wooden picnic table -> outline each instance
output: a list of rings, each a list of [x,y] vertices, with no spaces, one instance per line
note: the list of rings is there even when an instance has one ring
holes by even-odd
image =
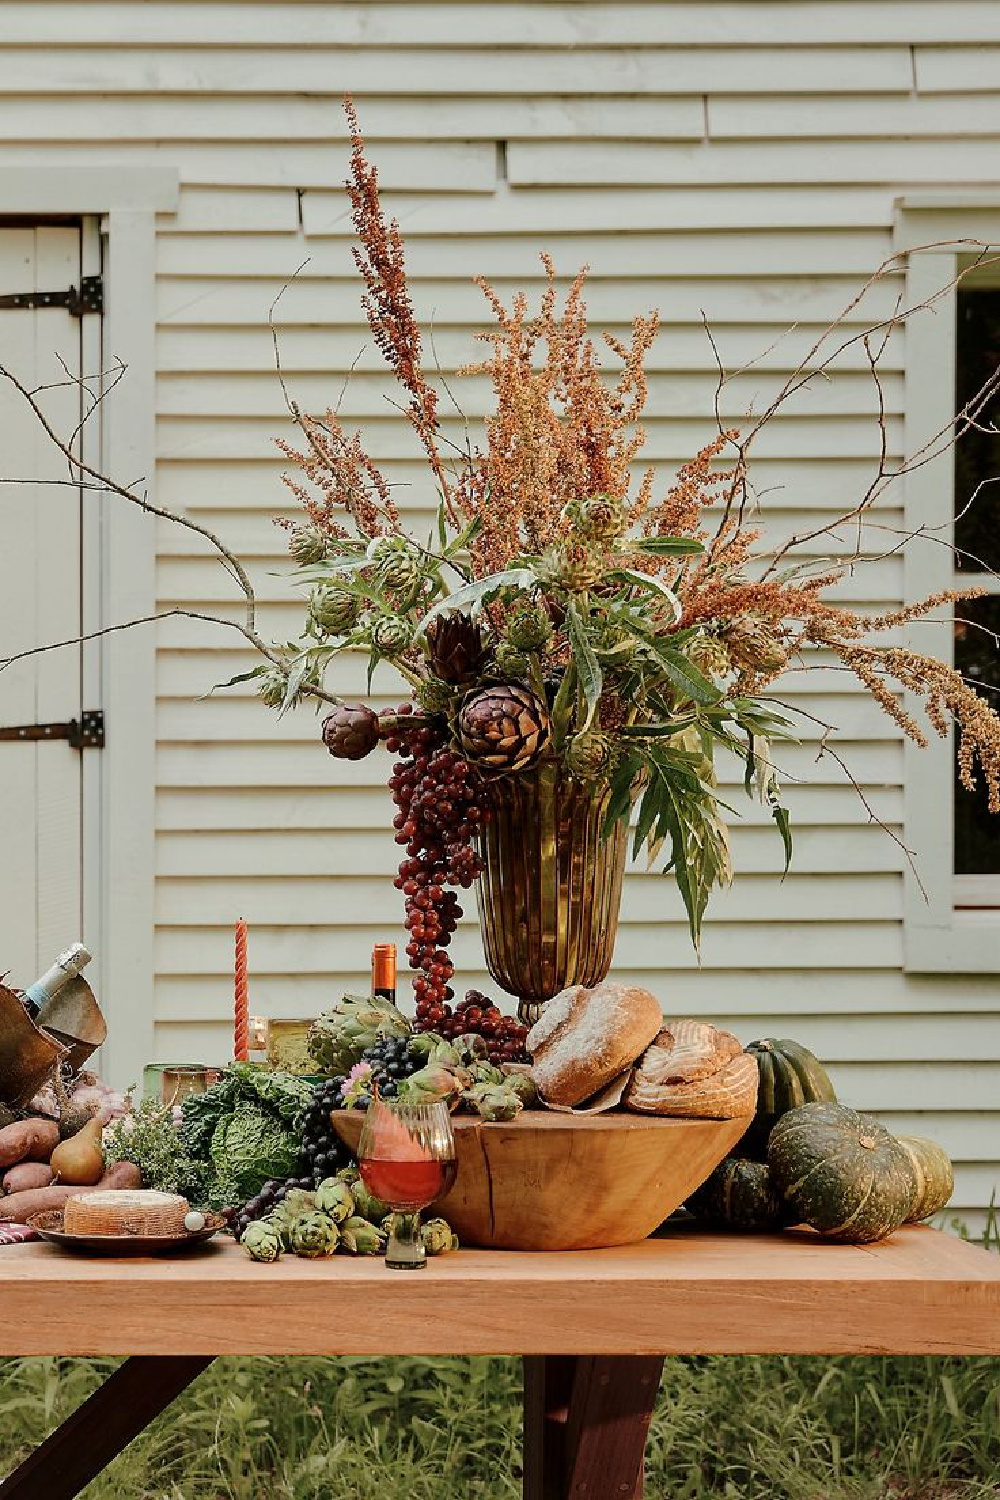
[[[466,1251],[436,1259],[420,1274],[389,1271],[378,1258],[252,1262],[229,1240],[175,1259],[114,1260],[71,1257],[44,1243],[0,1250],[0,1355],[125,1355],[125,1364],[0,1486],[0,1500],[62,1500],[78,1492],[218,1355],[521,1354],[525,1365],[524,1494],[527,1500],[636,1500],[642,1493],[642,1454],[665,1355],[715,1353],[1000,1354],[1000,1257],[929,1228],[907,1228],[878,1246],[835,1245],[804,1233],[756,1237],[717,1235],[680,1225],[659,1237],[624,1248],[556,1254]]]

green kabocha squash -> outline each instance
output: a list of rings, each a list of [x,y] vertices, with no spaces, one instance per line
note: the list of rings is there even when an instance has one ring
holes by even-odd
[[[884,1238],[910,1219],[919,1187],[912,1160],[903,1146],[875,1118],[834,1103],[812,1102],[786,1113],[772,1129],[768,1149],[768,1164],[774,1185],[789,1204],[794,1222],[806,1224],[831,1238],[853,1243],[870,1243]]]
[[[954,1190],[954,1174],[951,1160],[941,1146],[926,1138],[914,1136],[899,1136],[898,1141],[910,1157],[917,1181],[916,1199],[907,1221],[914,1222],[929,1218],[942,1211],[949,1201]]]
[[[769,1168],[765,1163],[731,1156],[724,1160],[687,1202],[686,1208],[697,1217],[715,1227],[741,1232],[763,1232],[781,1229],[789,1222],[789,1214],[783,1200],[772,1184]]]
[[[836,1094],[826,1070],[812,1052],[793,1040],[766,1038],[749,1044],[744,1051],[754,1056],[758,1064],[759,1084],[755,1117],[739,1145],[740,1156],[766,1161],[768,1139],[776,1121],[791,1110],[809,1102],[836,1102]]]
[[[803,1104],[780,1118],[768,1142],[768,1164],[774,1184],[788,1204],[793,1223],[805,1224],[831,1238],[861,1246],[885,1238],[909,1220],[918,1195],[918,1179],[908,1153],[873,1115],[863,1115],[840,1104]]]

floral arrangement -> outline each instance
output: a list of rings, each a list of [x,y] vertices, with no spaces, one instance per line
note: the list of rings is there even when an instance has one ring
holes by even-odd
[[[322,732],[332,754],[358,759],[382,740],[402,755],[389,781],[399,808],[396,839],[408,848],[396,883],[406,892],[419,1015],[439,1022],[451,968],[445,950],[459,911],[452,886],[468,886],[479,872],[474,835],[488,812],[478,789],[492,778],[527,775],[544,763],[607,792],[607,829],[635,812],[634,851],[666,852],[696,943],[711,890],[732,880],[726,818],[714,771],[717,750],[733,752],[772,813],[789,861],[793,844],[771,746],[794,735],[794,717],[772,687],[781,673],[814,665],[851,672],[911,739],[925,744],[926,733],[901,701],[901,688],[922,700],[931,729],[943,736],[957,726],[960,780],[986,779],[991,810],[1000,810],[1000,719],[957,670],[881,637],[974,590],[943,593],[882,615],[867,615],[835,601],[836,586],[860,560],[864,515],[894,473],[883,460],[868,493],[836,520],[763,552],[748,461],[753,440],[778,407],[859,335],[827,355],[818,344],[765,413],[743,433],[722,426],[658,496],[652,468],[634,481],[648,392],[644,363],[659,328],[657,313],[635,318],[629,340],[604,335],[610,374],[589,331],[581,270],[560,303],[552,261],[543,256],[547,285],[534,313],[521,293],[508,305],[480,278],[493,321],[484,357],[461,373],[488,376],[495,400],[481,441],[450,439],[440,410],[452,389],[429,376],[407,281],[400,228],[385,215],[353,106],[346,103],[354,143],[348,189],[359,243],[354,251],[373,337],[402,388],[405,414],[423,448],[437,498],[437,530],[425,539],[405,529],[386,476],[334,409],[313,417],[289,402],[303,444],[280,444],[295,470],[285,478],[304,508],[301,523],[283,522],[308,603],[303,636],[254,672],[264,702],[284,710],[310,694],[335,703]],[[328,667],[345,651],[367,656],[369,688],[379,663],[388,662],[412,688],[412,700],[391,715],[340,702],[324,685]],[[822,539],[848,523],[858,529],[857,547],[842,561],[815,557]],[[872,332],[863,336],[877,387]]]

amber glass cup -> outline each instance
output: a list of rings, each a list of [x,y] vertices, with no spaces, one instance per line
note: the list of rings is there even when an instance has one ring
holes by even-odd
[[[375,1099],[368,1109],[358,1148],[358,1161],[361,1178],[370,1192],[388,1204],[393,1211],[385,1265],[395,1269],[422,1269],[426,1263],[426,1253],[420,1233],[420,1212],[450,1189],[456,1174],[455,1146],[449,1111],[443,1103],[419,1104]]]

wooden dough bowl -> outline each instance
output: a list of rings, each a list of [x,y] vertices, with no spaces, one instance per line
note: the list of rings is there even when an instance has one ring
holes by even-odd
[[[458,1172],[454,1186],[429,1212],[439,1211],[448,1220],[464,1245],[485,1248],[555,1251],[611,1247],[643,1240],[688,1198],[735,1145],[750,1123],[749,1117],[725,1120],[652,1117],[629,1113],[608,1113],[588,1117],[547,1111],[527,1111],[510,1123],[486,1123],[468,1116],[453,1117]],[[331,1118],[338,1135],[356,1153],[364,1118],[363,1111],[335,1111]]]

